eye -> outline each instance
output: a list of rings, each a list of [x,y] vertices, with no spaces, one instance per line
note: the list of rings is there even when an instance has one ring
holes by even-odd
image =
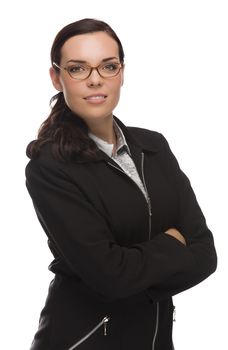
[[[118,71],[119,65],[118,63],[107,63],[102,66],[102,70],[104,70],[108,72],[115,72],[117,69]]]
[[[82,65],[72,65],[74,66],[69,66],[67,69],[69,73],[75,74],[79,74],[84,72],[85,70],[86,72],[87,67]]]

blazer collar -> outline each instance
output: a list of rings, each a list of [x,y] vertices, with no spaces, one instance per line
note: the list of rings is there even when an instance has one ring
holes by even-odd
[[[133,130],[135,128],[128,127],[117,118],[117,117],[113,116],[113,117],[115,121],[121,129],[125,137],[127,143],[131,151],[132,149],[133,153],[149,152],[152,153],[156,153],[158,152],[158,148],[154,147],[156,146],[146,144],[146,141],[145,143],[141,137],[140,141],[135,134]],[[99,150],[97,158],[92,160],[90,159],[81,158],[81,157],[74,160],[78,163],[82,163],[93,162],[101,161],[103,160],[110,161],[110,159],[106,153],[101,150]]]
[[[133,130],[134,128],[129,127],[125,126],[125,124],[121,122],[118,118],[114,116],[114,119],[122,130],[125,136],[126,140],[129,145],[133,145],[140,149],[142,151],[146,151],[154,153],[156,153],[158,152],[158,148],[157,147],[153,145],[149,145],[142,139],[137,138]]]

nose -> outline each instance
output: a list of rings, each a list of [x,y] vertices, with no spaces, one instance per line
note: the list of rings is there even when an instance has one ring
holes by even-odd
[[[90,75],[87,79],[87,85],[92,87],[95,86],[101,86],[103,82],[103,79],[102,78],[98,72],[96,68],[93,68]]]

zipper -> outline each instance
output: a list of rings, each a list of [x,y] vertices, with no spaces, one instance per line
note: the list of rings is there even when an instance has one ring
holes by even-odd
[[[174,304],[173,307],[173,322],[176,322],[176,308]],[[175,348],[172,340],[172,350],[175,350]]]
[[[105,316],[101,322],[88,333],[82,338],[69,348],[66,350],[72,350],[76,348],[86,340],[101,327],[103,326],[104,328],[104,336],[107,336],[107,324],[111,317]]]
[[[177,307],[173,306],[173,322],[176,322],[176,308]]]
[[[144,171],[144,154],[142,151],[141,156],[142,156],[141,161],[141,168],[143,183],[146,193],[147,197],[147,201],[149,214],[149,240],[151,240],[151,219],[152,213],[151,202],[148,191],[145,180]]]
[[[149,241],[151,238],[151,218],[152,214],[151,203],[148,191],[146,184],[144,172],[144,154],[142,151],[141,156],[142,156],[141,161],[141,169],[143,182],[145,190],[147,195],[147,199],[149,215]],[[152,343],[152,350],[155,350],[155,345],[157,337],[159,324],[159,312],[160,314],[159,306],[159,302],[157,302],[156,305],[156,322],[154,335]]]
[[[149,226],[148,233],[149,241],[151,238],[151,218],[152,214],[151,203],[147,188],[145,180],[144,171],[144,154],[142,151],[141,156],[141,164],[142,180],[146,195],[146,199],[144,195],[144,197],[146,200],[148,209],[149,217]],[[108,162],[109,165],[121,172],[126,176],[133,181],[133,182],[137,187],[138,189],[138,185],[135,182],[135,181],[130,178],[127,173],[123,171],[120,167],[116,166],[110,162]],[[142,193],[141,189],[140,192]]]
[[[128,179],[133,182],[136,187],[137,185],[137,189],[138,188],[140,192],[143,196],[146,201],[146,202],[148,206],[148,198],[145,198],[149,196],[148,195],[146,189],[145,190],[145,194],[143,194],[143,193],[135,181],[123,170],[118,166],[116,166],[110,162],[107,162],[110,166],[124,174],[126,176],[127,176]],[[146,197],[145,195],[146,193]]]
[[[155,350],[155,344],[157,337],[158,332],[159,320],[159,302],[157,302],[156,305],[156,323],[154,335],[152,345],[152,350]]]
[[[141,156],[141,170],[143,183],[145,190],[147,199],[144,195],[144,197],[146,200],[148,208],[149,218],[149,240],[151,240],[151,221],[152,213],[151,202],[146,184],[144,172],[144,154],[142,151]],[[155,350],[155,345],[157,337],[159,324],[159,302],[157,302],[156,305],[156,322],[154,335],[152,343],[152,350]],[[118,170],[131,179],[122,169],[116,166],[110,162],[107,163],[117,170]]]
[[[130,178],[121,168],[116,166],[110,162],[108,162],[109,165],[123,173],[125,175],[129,177]]]

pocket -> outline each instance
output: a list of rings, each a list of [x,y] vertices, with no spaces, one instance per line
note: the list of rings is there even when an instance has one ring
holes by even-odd
[[[109,316],[105,316],[94,328],[83,337],[74,344],[69,348],[66,350],[73,350],[77,348],[77,347],[83,343],[95,333],[96,331],[102,327],[104,328],[104,331],[103,335],[106,336],[107,334],[107,325],[110,319],[110,317]]]

